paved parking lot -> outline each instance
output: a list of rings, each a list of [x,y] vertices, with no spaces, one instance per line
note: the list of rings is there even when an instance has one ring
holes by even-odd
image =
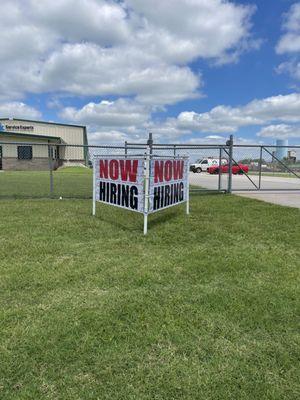
[[[263,189],[273,190],[271,191],[256,191],[254,186],[245,175],[233,175],[233,182],[232,186],[235,194],[245,197],[253,198],[272,203],[287,206],[300,208],[300,179],[296,178],[282,177],[266,176],[262,176],[261,187]],[[190,184],[192,185],[214,190],[218,190],[218,176],[205,173],[190,173]],[[221,183],[221,188],[226,190],[227,186],[228,175],[223,173]],[[258,185],[259,176],[250,176],[254,183]],[[254,189],[253,192],[243,192],[242,189]],[[278,189],[289,189],[289,191],[283,192]]]

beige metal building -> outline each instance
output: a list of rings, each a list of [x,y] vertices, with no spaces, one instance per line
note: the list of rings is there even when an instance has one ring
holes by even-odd
[[[28,170],[35,169],[44,170],[49,169],[49,165],[55,169],[63,165],[88,165],[88,149],[83,146],[88,144],[86,126],[81,126],[29,120],[17,119],[0,118],[0,169],[7,170]],[[73,147],[69,145],[76,145],[80,147]]]

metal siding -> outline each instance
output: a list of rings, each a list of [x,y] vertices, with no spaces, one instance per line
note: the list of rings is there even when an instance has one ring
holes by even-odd
[[[11,143],[17,142],[24,143],[25,146],[27,142],[28,143],[32,143],[36,141],[37,143],[41,143],[41,140],[34,140],[31,138],[22,138],[21,140],[16,136],[5,136],[5,133],[1,133],[1,141],[5,141],[7,143],[13,142]],[[17,145],[2,144],[3,153],[2,157],[11,157],[18,158],[18,156]],[[43,157],[48,158],[48,145],[46,144],[43,146],[34,146],[33,144],[32,148],[33,158],[38,157]]]
[[[18,120],[17,119],[11,120],[8,119],[0,121],[4,124],[11,125],[26,125],[34,127],[34,131],[29,133],[33,134],[46,135],[60,137],[64,143],[71,145],[84,145],[84,127],[64,126],[53,124],[46,124],[34,122]],[[83,161],[85,157],[84,156],[84,148],[68,147],[62,151],[64,159],[69,160],[74,160]],[[19,133],[27,133],[21,131]],[[32,142],[33,140],[31,137],[30,139]]]

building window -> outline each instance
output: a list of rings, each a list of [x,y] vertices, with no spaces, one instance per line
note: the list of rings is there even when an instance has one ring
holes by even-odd
[[[32,146],[18,146],[18,159],[21,160],[31,160],[32,158]]]
[[[54,148],[53,146],[52,152],[52,156],[53,160],[58,160],[59,158],[59,148],[60,147],[56,146]]]

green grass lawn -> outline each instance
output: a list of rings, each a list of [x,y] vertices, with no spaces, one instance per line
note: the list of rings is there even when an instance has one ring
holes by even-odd
[[[150,216],[148,237],[142,237],[142,215],[98,204],[96,217],[91,217],[91,200],[1,200],[0,205],[1,244],[0,251],[0,400],[44,399],[63,400],[107,399],[112,400],[188,399],[223,400],[300,399],[299,275],[300,259],[300,211],[229,195],[191,196],[191,215],[186,217],[183,205]]]
[[[0,171],[0,198],[45,198],[50,197],[50,175],[49,171]],[[59,198],[60,196],[68,198],[92,198],[92,170],[84,167],[64,167],[53,172],[53,190],[52,197]]]

